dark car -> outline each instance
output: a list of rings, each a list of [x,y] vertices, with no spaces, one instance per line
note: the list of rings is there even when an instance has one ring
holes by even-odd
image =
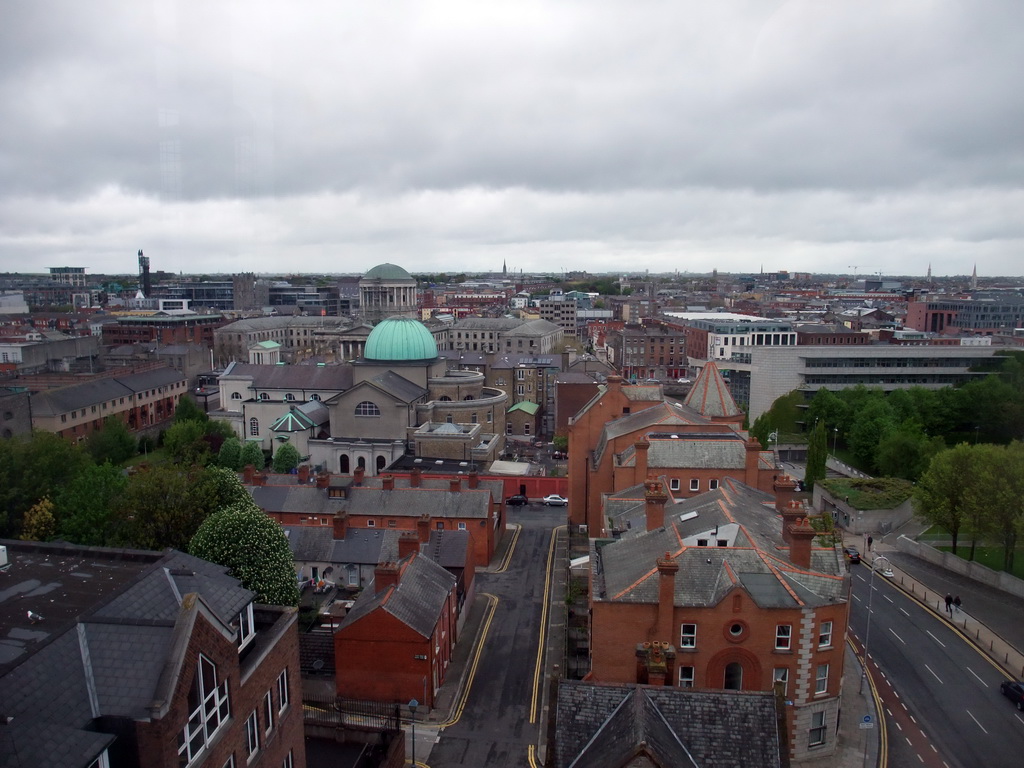
[[[519,494],[508,497],[506,500],[506,505],[511,506],[519,506],[526,505],[530,502],[527,496],[520,494]]]
[[[861,557],[857,548],[850,546],[843,549],[844,556],[847,561],[852,564],[859,564],[861,561]]]
[[[1000,686],[1001,693],[1012,701],[1020,711],[1024,711],[1024,682],[1016,681],[1003,681]]]

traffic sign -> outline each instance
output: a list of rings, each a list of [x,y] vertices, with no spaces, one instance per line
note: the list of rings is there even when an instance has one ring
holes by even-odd
[[[858,724],[860,729],[869,729],[874,728],[871,715],[865,715],[862,719],[862,721]]]

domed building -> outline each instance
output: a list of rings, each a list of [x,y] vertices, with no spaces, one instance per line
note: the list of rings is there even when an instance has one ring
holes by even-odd
[[[374,324],[385,318],[398,316],[413,317],[419,309],[419,295],[416,280],[402,267],[387,262],[371,268],[359,282],[359,293],[361,313],[366,320]]]

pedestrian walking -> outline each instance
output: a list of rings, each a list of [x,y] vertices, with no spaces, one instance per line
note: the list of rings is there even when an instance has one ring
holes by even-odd
[[[956,612],[960,613],[961,609],[962,603],[960,596],[956,595],[953,601],[953,604],[955,608]]]
[[[952,616],[953,596],[949,593],[946,594],[945,601],[946,609],[950,616]]]
[[[873,537],[868,535],[867,540],[867,551],[870,552],[873,544]]]

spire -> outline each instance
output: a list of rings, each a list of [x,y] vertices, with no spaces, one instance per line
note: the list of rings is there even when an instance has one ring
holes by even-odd
[[[507,276],[507,264],[505,260],[503,260],[503,276]]]
[[[716,421],[733,422],[738,420],[742,422],[743,412],[736,404],[716,364],[712,361],[708,361],[701,371],[686,398],[685,404],[701,413],[705,417]]]
[[[972,275],[971,282],[970,286],[972,290],[977,290],[977,268],[975,263]]]

